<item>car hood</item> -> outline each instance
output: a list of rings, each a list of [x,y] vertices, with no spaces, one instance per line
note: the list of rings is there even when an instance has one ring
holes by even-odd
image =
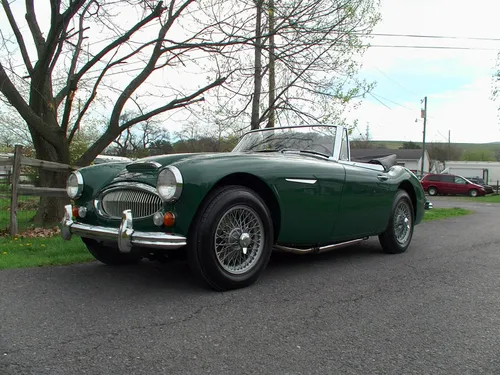
[[[312,163],[324,162],[326,159],[314,155],[304,154],[274,152],[264,153],[248,153],[226,152],[224,153],[196,153],[174,154],[154,156],[140,159],[132,163],[128,163],[122,171],[117,174],[112,183],[124,181],[137,181],[147,183],[151,185],[155,184],[158,172],[160,168],[170,165],[175,165],[182,171],[183,167],[187,167],[191,165],[196,164],[202,168],[215,163],[222,168],[226,161],[237,161],[236,159],[248,166],[259,161],[282,159],[293,160],[293,162]]]
[[[321,157],[316,157],[315,155],[305,154],[274,152],[247,153],[245,152],[215,152],[213,153],[198,153],[162,155],[149,157],[138,160],[136,163],[153,162],[161,164],[163,166],[174,164],[181,164],[204,161],[216,161],[218,162],[223,159],[244,158],[251,160],[259,160],[273,158],[271,159],[280,158],[299,158],[302,160],[326,160]]]

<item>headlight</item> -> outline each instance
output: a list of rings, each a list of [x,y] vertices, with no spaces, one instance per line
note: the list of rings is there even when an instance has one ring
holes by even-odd
[[[70,199],[75,199],[81,196],[83,191],[84,184],[83,177],[80,172],[76,171],[75,171],[68,177],[67,182],[66,188],[67,194],[68,195]]]
[[[182,176],[179,170],[175,166],[171,166],[162,170],[159,174],[157,180],[157,189],[160,196],[164,201],[171,202],[177,200],[180,196],[182,192],[183,183]]]

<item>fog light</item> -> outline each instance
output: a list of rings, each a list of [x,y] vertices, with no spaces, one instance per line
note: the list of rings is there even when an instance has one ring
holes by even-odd
[[[86,207],[79,207],[78,210],[78,216],[82,218],[86,217],[87,211]]]
[[[72,209],[72,216],[74,217],[78,217],[79,212],[79,208],[75,206],[73,206]]]
[[[153,217],[153,221],[156,226],[162,226],[163,224],[164,219],[163,218],[163,213],[161,212],[156,212]]]
[[[172,227],[175,223],[175,216],[172,212],[168,212],[164,214],[163,220],[163,224],[167,227]]]

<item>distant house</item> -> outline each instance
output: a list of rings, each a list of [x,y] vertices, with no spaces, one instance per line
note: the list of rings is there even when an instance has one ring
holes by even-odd
[[[351,159],[354,161],[366,162],[372,160],[370,159],[378,158],[394,154],[397,156],[397,164],[405,167],[416,173],[421,173],[422,157],[422,149],[351,149]],[[429,161],[429,156],[426,149],[425,154],[424,173],[428,173],[430,164]]]

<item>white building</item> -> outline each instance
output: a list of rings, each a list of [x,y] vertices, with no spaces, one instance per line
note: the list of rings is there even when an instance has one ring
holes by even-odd
[[[478,177],[483,178],[486,183],[492,185],[496,185],[500,180],[500,162],[478,161],[446,161],[446,167],[441,173],[446,173],[459,175],[465,177]]]

